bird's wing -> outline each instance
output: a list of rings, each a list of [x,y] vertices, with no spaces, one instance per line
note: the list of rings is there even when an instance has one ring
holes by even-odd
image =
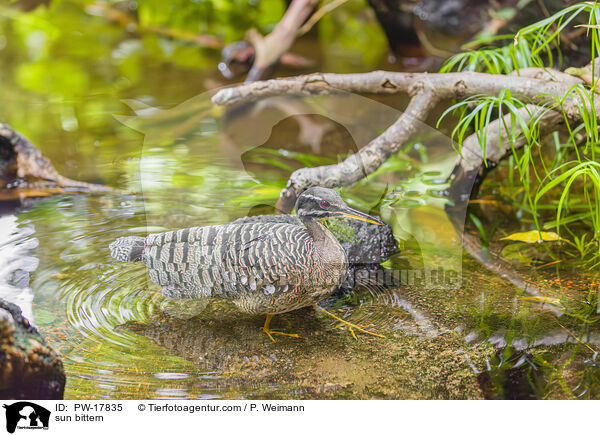
[[[293,225],[302,226],[302,223],[298,217],[299,216],[283,214],[281,215],[262,215],[243,217],[236,220],[231,223],[234,224],[262,223],[278,223],[289,224]]]
[[[251,224],[198,227],[148,236],[142,262],[149,267],[150,278],[156,283],[164,287],[177,287],[195,292],[201,296],[220,294],[227,296],[253,291],[266,286],[285,286],[290,281],[297,282],[308,266],[312,244],[312,240],[304,227],[282,224],[251,223]]]

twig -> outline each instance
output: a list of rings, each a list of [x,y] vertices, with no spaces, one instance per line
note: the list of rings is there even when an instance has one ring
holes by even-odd
[[[318,0],[293,0],[282,18],[271,33],[264,37],[255,30],[248,31],[247,38],[255,48],[255,59],[247,77],[246,82],[250,82],[263,79],[271,74],[283,54],[290,49],[296,38],[298,30],[310,15],[318,3]]]
[[[86,8],[89,13],[95,15],[103,15],[107,20],[118,24],[128,30],[135,30],[139,32],[144,32],[153,33],[178,39],[194,43],[200,46],[209,47],[215,49],[219,49],[223,47],[223,42],[218,38],[212,35],[198,34],[177,29],[173,29],[155,26],[146,26],[136,20],[128,14],[114,7],[110,4],[105,2],[97,2],[90,5]]]
[[[302,36],[309,32],[320,19],[328,13],[347,2],[349,0],[333,0],[322,7],[315,12],[298,31],[296,37]]]

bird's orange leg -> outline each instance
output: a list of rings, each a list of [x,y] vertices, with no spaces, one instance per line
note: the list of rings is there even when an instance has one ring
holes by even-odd
[[[385,336],[378,334],[374,333],[364,329],[364,327],[372,327],[373,325],[366,326],[350,323],[320,307],[315,304],[315,309],[319,312],[321,312],[337,320],[341,324],[337,327],[344,327],[348,328],[348,330],[356,340],[358,340],[355,334],[355,330],[360,331],[367,334],[382,338],[385,338]]]
[[[267,314],[266,317],[265,323],[262,329],[263,332],[267,334],[270,339],[274,342],[276,342],[275,341],[272,335],[275,334],[288,336],[297,338],[301,337],[297,334],[291,334],[278,331],[269,329],[270,322],[273,316],[272,314]]]

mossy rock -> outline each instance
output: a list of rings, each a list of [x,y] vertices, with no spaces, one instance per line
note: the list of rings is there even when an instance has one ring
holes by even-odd
[[[23,316],[19,307],[0,298],[0,399],[62,399],[64,394],[65,374],[60,356],[44,340],[37,329]]]

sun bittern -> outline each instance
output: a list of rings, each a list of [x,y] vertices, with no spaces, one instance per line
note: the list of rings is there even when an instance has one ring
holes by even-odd
[[[313,186],[298,197],[295,209],[302,226],[285,223],[265,222],[195,227],[141,237],[132,236],[120,238],[110,244],[111,255],[118,261],[140,261],[149,268],[149,278],[162,287],[164,297],[197,299],[215,297],[230,299],[244,312],[268,315],[263,330],[272,339],[272,334],[292,335],[271,330],[268,326],[273,315],[313,305],[327,297],[342,284],[348,269],[348,260],[344,249],[332,233],[318,221],[330,217],[344,217],[380,225],[386,224],[379,219],[349,208],[336,191]],[[318,310],[337,319],[351,331],[358,330],[378,336],[317,307]]]

